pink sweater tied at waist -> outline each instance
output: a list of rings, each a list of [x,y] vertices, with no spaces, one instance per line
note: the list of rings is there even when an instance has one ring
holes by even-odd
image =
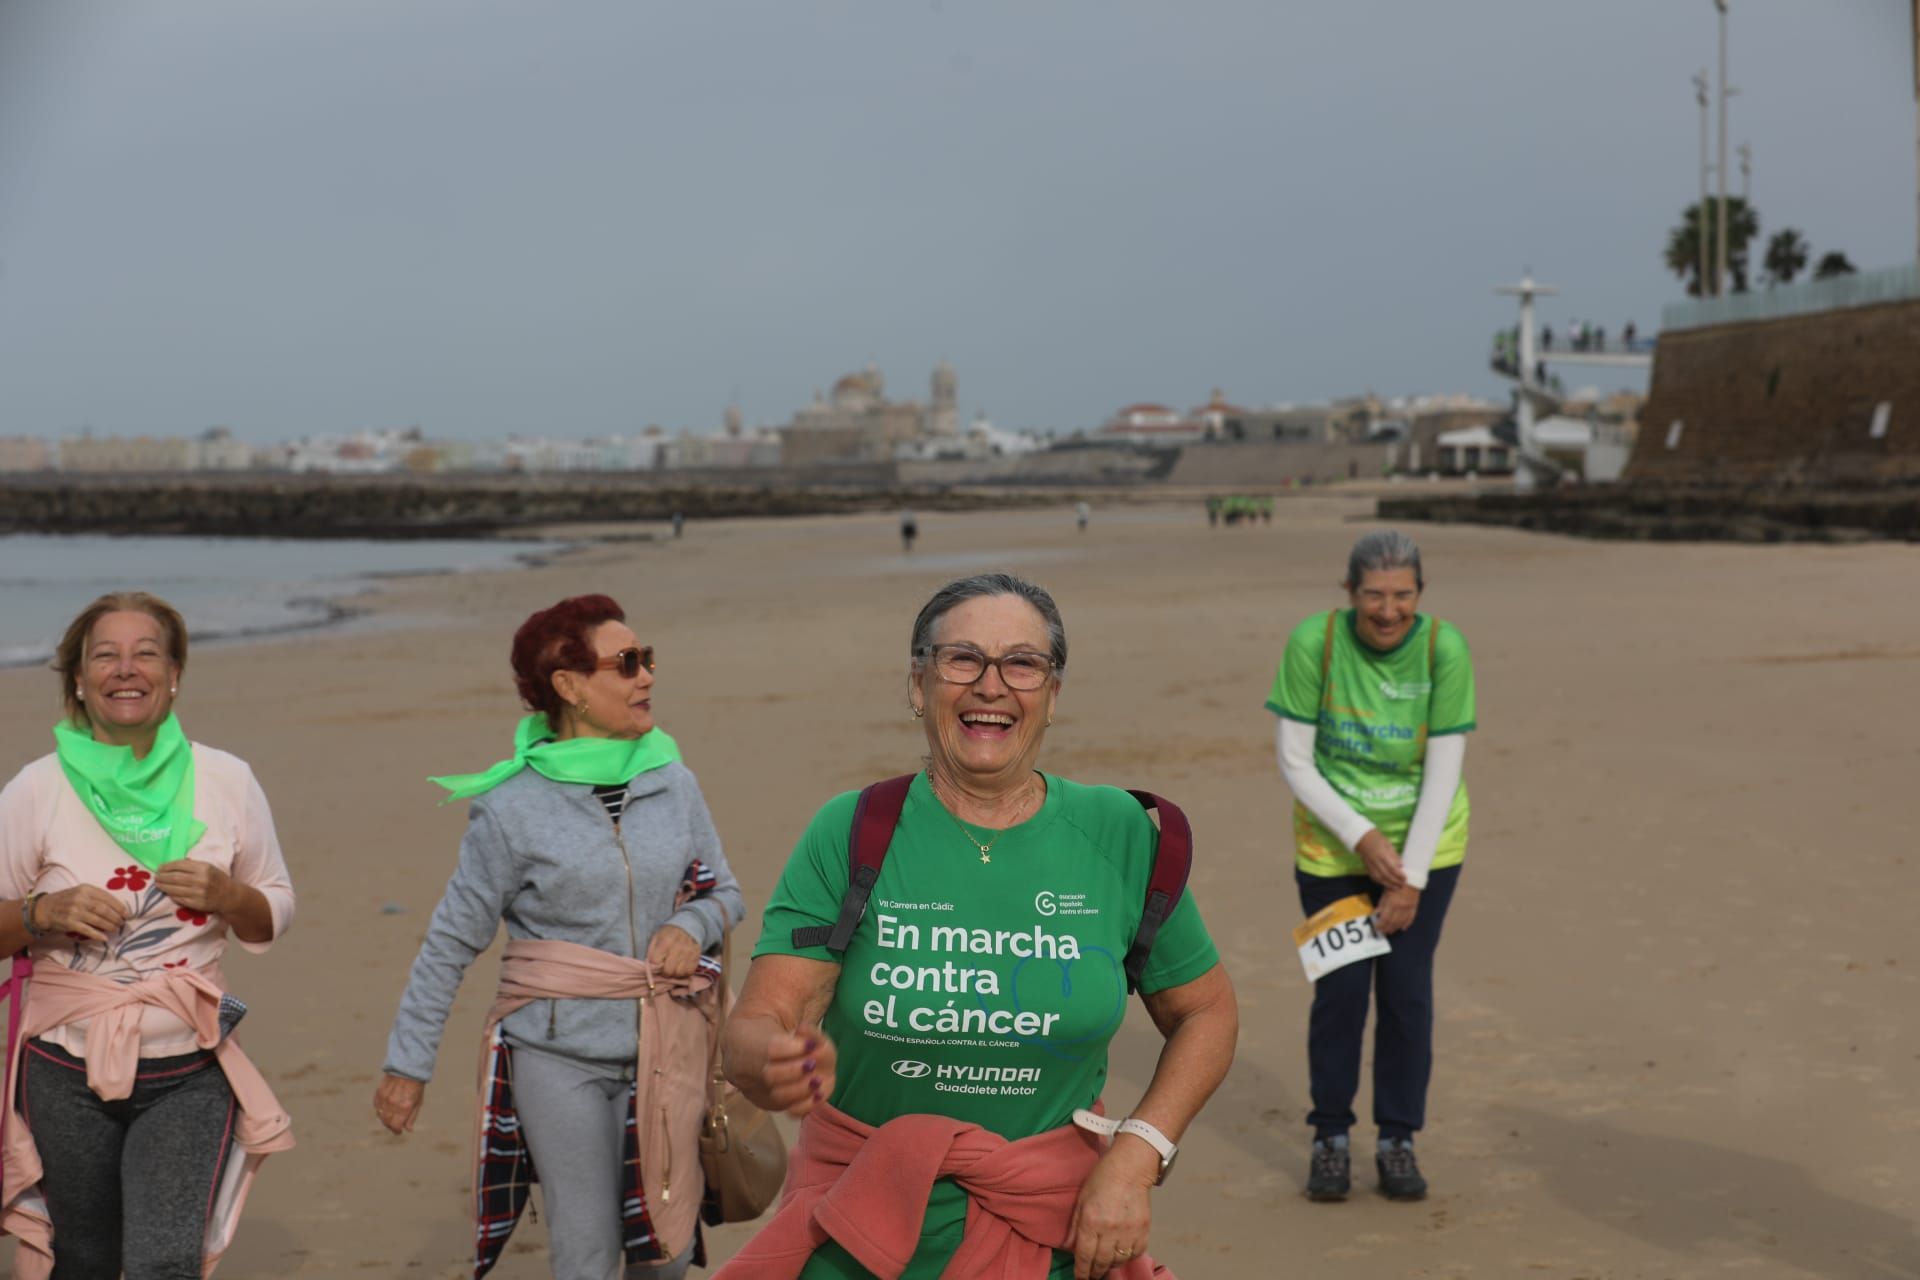
[[[644,999],[655,996],[697,994],[714,985],[711,977],[699,972],[689,978],[670,978],[657,974],[649,963],[582,945],[559,940],[510,939],[503,950],[501,971],[495,1001],[488,1015],[487,1031],[511,1013],[538,999],[567,998]]]
[[[518,1217],[523,1188],[504,1214],[489,1218],[490,1188],[497,1186],[502,1149],[524,1145],[516,1123],[509,1134],[500,1129],[502,1101],[496,1090],[496,1077],[512,1078],[499,1064],[508,1049],[498,1028],[502,1019],[534,1000],[591,998],[635,1001],[636,1014],[633,1100],[638,1166],[624,1171],[619,1193],[625,1239],[654,1238],[666,1259],[677,1257],[695,1238],[703,1185],[697,1142],[706,1106],[706,1075],[710,1040],[719,1019],[719,994],[712,974],[702,968],[689,977],[671,978],[658,973],[648,962],[561,940],[513,939],[504,946],[498,989],[483,1032],[474,1160],[477,1275],[498,1259]],[[505,1164],[512,1171],[516,1157],[509,1155]]]
[[[208,971],[173,970],[123,983],[44,962],[33,969],[5,1077],[4,1172],[0,1176],[0,1232],[20,1237],[15,1274],[21,1280],[44,1280],[52,1271],[52,1230],[39,1189],[43,1168],[26,1119],[17,1106],[20,1065],[26,1040],[80,1019],[90,1020],[84,1042],[88,1084],[103,1101],[129,1097],[139,1068],[141,1015],[147,1006],[161,1006],[193,1029],[196,1047],[212,1050],[234,1096],[237,1115],[232,1139],[244,1154],[238,1177],[223,1181],[211,1209],[204,1273],[209,1275],[229,1242],[254,1174],[266,1155],[293,1147],[290,1121],[263,1076],[231,1037],[221,1038],[218,1017],[222,989]]]
[[[909,1114],[874,1128],[825,1103],[807,1115],[789,1159],[788,1177],[776,1215],[716,1274],[715,1280],[797,1280],[811,1255],[831,1238],[881,1280],[898,1280],[918,1246],[932,1185],[937,1178],[952,1177],[970,1197],[962,1242],[940,1275],[951,1280],[1045,1280],[1056,1249],[1064,1249],[1080,1190],[1105,1150],[1100,1138],[1071,1124],[1012,1142],[979,1126],[934,1114]],[[1173,1280],[1173,1274],[1144,1254],[1108,1270],[1113,1280]]]

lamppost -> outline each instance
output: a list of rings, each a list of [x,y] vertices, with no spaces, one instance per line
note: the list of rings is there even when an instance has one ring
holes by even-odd
[[[1720,93],[1717,159],[1718,181],[1716,295],[1724,294],[1727,288],[1728,256],[1728,191],[1727,118],[1728,100],[1732,93],[1727,82],[1727,46],[1728,0],[1714,0],[1719,19],[1719,77]]]
[[[1714,296],[1709,274],[1708,191],[1708,176],[1710,169],[1708,154],[1709,102],[1708,91],[1708,72],[1704,68],[1693,78],[1700,114],[1700,161],[1699,170],[1700,196],[1696,208],[1696,234],[1698,253],[1698,271],[1699,293],[1702,298]]]

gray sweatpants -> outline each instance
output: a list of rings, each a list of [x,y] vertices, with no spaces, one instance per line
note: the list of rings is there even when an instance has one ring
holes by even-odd
[[[625,1272],[621,1237],[622,1163],[629,1082],[596,1074],[593,1069],[560,1056],[516,1047],[513,1051],[513,1098],[538,1178],[548,1223],[550,1262],[554,1280],[623,1280]],[[634,1277],[681,1280],[691,1263],[692,1244],[682,1255],[664,1266],[632,1268]]]
[[[54,1280],[118,1280],[124,1270],[125,1280],[201,1280],[210,1195],[230,1150],[235,1103],[225,1076],[209,1051],[141,1061],[130,1097],[105,1103],[87,1085],[85,1061],[37,1040],[26,1044],[21,1102],[44,1166],[42,1186],[53,1227]]]

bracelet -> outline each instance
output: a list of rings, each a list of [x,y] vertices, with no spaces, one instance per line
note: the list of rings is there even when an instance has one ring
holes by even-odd
[[[35,891],[22,900],[21,907],[23,924],[29,939],[37,939],[45,936],[46,930],[36,927],[34,920],[34,907],[43,894]]]

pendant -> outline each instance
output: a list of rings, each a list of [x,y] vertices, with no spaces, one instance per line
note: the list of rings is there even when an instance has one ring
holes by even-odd
[[[981,852],[981,859],[982,864],[990,864],[990,856],[987,851],[983,849]]]

